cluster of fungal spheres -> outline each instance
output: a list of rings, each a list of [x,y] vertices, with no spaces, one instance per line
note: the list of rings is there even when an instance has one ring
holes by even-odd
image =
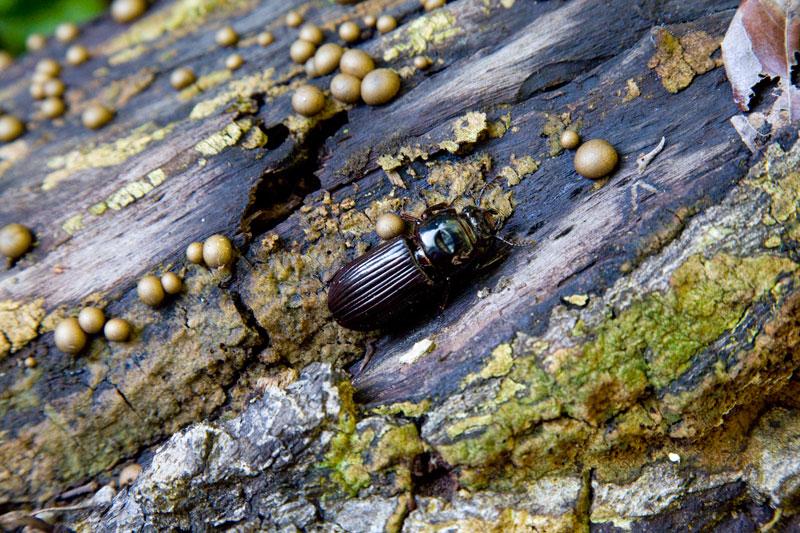
[[[356,104],[362,101],[369,105],[376,106],[388,103],[398,94],[401,84],[400,76],[390,68],[376,68],[374,59],[361,49],[347,49],[336,43],[324,43],[325,33],[316,25],[309,23],[303,24],[302,16],[293,11],[286,16],[286,23],[291,27],[300,27],[297,40],[290,46],[290,57],[295,63],[303,65],[309,78],[324,76],[340,71],[330,80],[329,89],[331,94],[337,101],[347,104]],[[311,84],[304,84],[295,91],[292,98],[292,106],[295,112],[307,117],[315,116],[326,107],[326,95],[321,89]],[[345,21],[339,26],[337,33],[341,40],[348,44],[357,42],[363,35],[361,27],[355,21]],[[390,15],[382,15],[377,18],[370,16],[364,18],[366,28],[376,27],[382,34],[397,28],[397,21]]]
[[[54,58],[43,58],[37,63],[31,76],[29,91],[30,96],[38,102],[39,116],[47,120],[54,120],[63,116],[68,110],[63,98],[67,87],[61,78],[62,64]],[[113,119],[115,111],[103,103],[93,102],[86,106],[81,115],[82,124],[89,129],[99,129]],[[131,21],[139,16],[146,10],[147,4],[144,0],[137,1],[129,0],[116,0],[112,5],[112,17],[119,22]],[[13,115],[0,112],[0,142],[7,143],[15,140],[24,134],[27,128],[23,120]],[[66,49],[64,60],[67,65],[76,67],[88,61],[91,55],[87,47],[81,44],[72,44]],[[67,22],[56,27],[54,35],[59,42],[66,44],[73,43],[80,35],[80,28],[73,23]],[[27,39],[26,44],[29,51],[41,50],[47,44],[47,38],[40,34],[31,34]],[[6,52],[0,50],[0,71],[13,64],[13,58]]]
[[[235,258],[235,251],[232,243],[226,236],[217,234],[211,236],[204,242],[193,242],[187,247],[186,254],[187,259],[190,263],[197,264],[204,264],[208,267],[214,269],[229,267]]]
[[[560,142],[563,148],[570,150],[576,149],[574,161],[574,167],[579,174],[589,179],[601,179],[610,174],[618,165],[619,157],[615,148],[607,141],[603,139],[592,139],[581,144],[581,137],[575,130],[565,129],[560,136]]]
[[[106,339],[113,342],[125,342],[130,338],[132,331],[132,326],[127,320],[115,317],[107,320],[104,312],[100,307],[89,306],[82,308],[77,317],[68,317],[61,320],[54,330],[54,341],[57,348],[64,353],[74,355],[80,353],[86,345],[89,339],[89,335],[94,335],[102,332]]]

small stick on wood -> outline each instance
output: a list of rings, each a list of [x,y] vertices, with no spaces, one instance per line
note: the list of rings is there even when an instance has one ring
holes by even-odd
[[[665,145],[666,141],[665,137],[662,137],[660,143],[652,150],[648,153],[642,154],[637,158],[637,165],[639,173],[642,174],[646,168],[652,161],[663,149]]]

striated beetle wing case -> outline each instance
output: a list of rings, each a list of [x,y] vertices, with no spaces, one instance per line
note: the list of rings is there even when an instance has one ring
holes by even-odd
[[[328,306],[333,316],[339,324],[349,329],[360,330],[370,330],[392,325],[398,320],[403,320],[416,305],[434,297],[435,287],[434,282],[419,265],[407,240],[401,237],[381,244],[338,271],[330,283],[328,295]]]

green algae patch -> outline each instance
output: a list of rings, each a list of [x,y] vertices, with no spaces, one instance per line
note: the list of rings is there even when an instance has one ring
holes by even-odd
[[[45,317],[44,300],[40,298],[27,303],[10,300],[0,301],[0,359],[4,358],[9,354],[17,351],[39,335],[39,327]]]
[[[76,173],[89,169],[110,167],[120,165],[132,157],[142,152],[152,143],[161,141],[166,138],[173,129],[175,124],[160,127],[151,122],[138,127],[130,134],[112,142],[98,145],[89,145],[83,148],[75,150],[64,155],[55,157],[48,161],[47,166],[51,171],[46,175],[42,185],[42,190],[50,190],[54,188],[60,183]]]
[[[500,377],[501,381],[485,408],[462,418],[452,417],[445,425],[447,440],[434,446],[450,464],[468,467],[461,482],[482,483],[481,476],[473,468],[502,463],[507,454],[512,453],[512,464],[541,474],[561,464],[569,448],[581,447],[606,421],[620,415],[615,434],[606,438],[623,440],[646,427],[663,432],[661,420],[632,411],[651,388],[662,388],[679,377],[689,368],[691,359],[727,332],[737,327],[752,304],[769,295],[781,276],[795,272],[798,266],[788,259],[769,255],[742,258],[719,254],[710,258],[697,255],[691,257],[674,272],[667,291],[650,293],[635,301],[617,316],[608,318],[591,328],[585,326],[578,344],[549,351],[546,344],[532,342],[514,358],[503,344],[481,371],[466,380],[467,385]],[[514,363],[507,369],[508,358]]]
[[[372,413],[388,416],[400,415],[412,418],[418,418],[427,412],[431,406],[431,401],[427,399],[417,403],[406,401],[378,407],[371,410]]]
[[[331,470],[331,479],[343,490],[352,496],[357,495],[360,490],[368,486],[371,480],[370,473],[364,463],[363,455],[375,436],[373,430],[368,430],[361,434],[357,433],[356,429],[357,417],[355,405],[352,398],[353,391],[352,386],[349,382],[343,382],[339,387],[339,393],[342,406],[335,436],[331,440],[330,447],[319,467]]]
[[[409,423],[392,427],[381,436],[375,447],[370,450],[371,462],[369,466],[371,471],[379,471],[421,454],[425,448],[415,425]]]
[[[461,29],[455,26],[455,16],[446,9],[439,9],[427,15],[419,17],[406,26],[399,29],[393,37],[392,46],[384,52],[383,60],[389,62],[401,56],[411,57],[425,53],[429,47],[439,45],[461,33]]]
[[[358,422],[356,407],[352,399],[353,389],[351,383],[344,381],[338,387],[342,405],[336,430],[320,468],[330,471],[330,478],[340,489],[351,496],[355,496],[363,489],[371,485],[374,475],[384,472],[395,472],[400,489],[408,489],[410,482],[408,469],[413,458],[422,453],[426,449],[414,424],[405,422],[397,423],[390,419],[382,417],[371,417]]]
[[[512,351],[511,345],[506,343],[498,346],[492,351],[492,355],[488,362],[480,372],[476,374],[470,374],[465,379],[465,384],[468,384],[480,378],[486,380],[495,377],[501,377],[507,375],[511,369],[513,364]]]

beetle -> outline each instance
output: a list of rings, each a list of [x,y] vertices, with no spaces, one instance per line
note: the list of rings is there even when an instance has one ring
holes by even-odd
[[[412,229],[379,245],[340,269],[329,282],[328,307],[334,319],[345,328],[365,331],[393,325],[410,317],[416,309],[429,305],[436,293],[445,293],[450,281],[482,266],[483,261],[493,257],[499,226],[492,211],[472,206],[465,207],[460,213],[454,208],[443,203],[426,209],[419,219],[404,215],[404,219],[412,222]]]

